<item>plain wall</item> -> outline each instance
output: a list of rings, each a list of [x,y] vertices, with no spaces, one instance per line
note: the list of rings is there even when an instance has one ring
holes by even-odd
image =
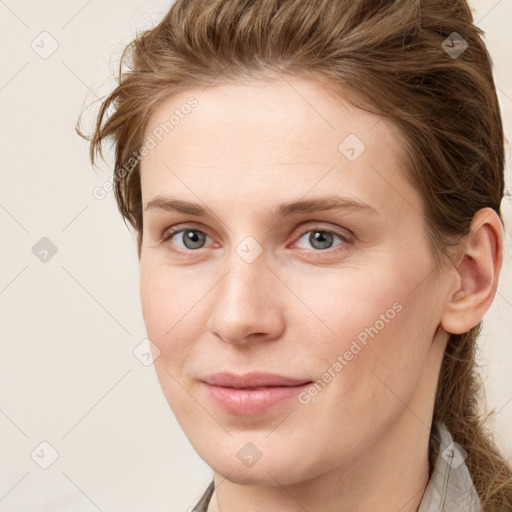
[[[190,446],[165,400],[152,366],[144,366],[132,353],[146,336],[140,305],[135,238],[122,221],[111,193],[97,200],[92,191],[107,182],[110,170],[93,171],[88,160],[88,146],[73,130],[82,107],[111,90],[121,51],[139,29],[150,27],[169,7],[171,3],[156,0],[23,2],[12,0],[0,3],[1,70],[0,74],[1,150],[0,224],[1,228],[0,315],[0,511],[121,511],[184,512],[194,505],[211,479],[212,472]],[[512,306],[511,228],[512,192],[503,209],[507,221],[505,262],[496,299],[485,319],[480,345],[488,409],[496,409],[495,436],[504,453],[512,457],[512,345],[510,341]],[[472,3],[479,26],[483,29],[495,66],[495,75],[507,136],[512,136],[512,30],[512,1],[478,0]],[[507,183],[510,188],[510,145],[507,145]],[[45,263],[33,254],[46,250],[50,251]],[[40,467],[51,462],[53,448],[59,456],[47,470]]]

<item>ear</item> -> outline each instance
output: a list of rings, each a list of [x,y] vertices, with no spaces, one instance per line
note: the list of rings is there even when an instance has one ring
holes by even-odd
[[[441,326],[447,333],[460,334],[468,331],[479,323],[492,304],[497,289],[499,276],[503,260],[503,230],[500,218],[494,210],[488,207],[479,210],[474,216],[470,225],[470,231],[461,241],[460,251],[454,268],[455,276],[454,283],[450,290],[441,320]]]

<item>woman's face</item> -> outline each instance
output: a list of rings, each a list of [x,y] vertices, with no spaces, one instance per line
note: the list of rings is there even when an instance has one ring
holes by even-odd
[[[209,466],[234,482],[272,485],[298,482],[377,454],[377,445],[396,428],[429,429],[437,369],[432,363],[432,341],[440,322],[447,287],[433,260],[424,232],[423,204],[419,194],[405,178],[400,137],[386,120],[354,108],[329,94],[319,85],[297,79],[272,83],[258,81],[187,90],[166,100],[151,116],[145,134],[148,152],[142,162],[143,238],[140,262],[140,287],[143,315],[149,337],[161,352],[154,363],[164,394],[189,440]],[[222,390],[203,381],[219,371],[242,375],[252,372],[271,373],[314,384],[263,391]],[[173,209],[171,202],[190,203],[190,208]]]

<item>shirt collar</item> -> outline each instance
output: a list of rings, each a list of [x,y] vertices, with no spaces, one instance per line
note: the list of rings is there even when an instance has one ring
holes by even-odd
[[[465,463],[467,452],[453,440],[444,423],[436,423],[440,438],[440,445],[439,452],[432,475],[425,490],[418,512],[441,512],[445,511],[456,512],[481,512],[481,505],[468,469]]]

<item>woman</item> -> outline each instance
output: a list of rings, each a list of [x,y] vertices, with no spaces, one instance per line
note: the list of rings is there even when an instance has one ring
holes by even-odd
[[[130,69],[120,69],[119,85],[102,104],[91,140],[92,163],[107,139],[113,140],[117,159],[113,177],[118,208],[137,233],[142,311],[148,334],[158,355],[155,366],[164,394],[190,442],[213,471],[213,481],[193,510],[213,512],[254,511],[512,511],[512,473],[479,415],[475,345],[483,317],[495,297],[503,256],[503,228],[499,206],[504,194],[504,135],[489,56],[466,1],[360,0],[177,0],[158,26],[139,35],[122,54]]]

